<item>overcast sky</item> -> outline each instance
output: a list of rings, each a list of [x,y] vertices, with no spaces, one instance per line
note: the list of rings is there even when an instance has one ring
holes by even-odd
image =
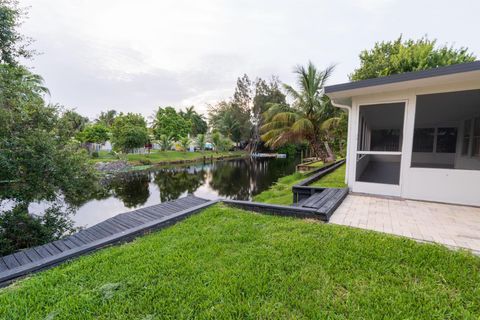
[[[358,55],[361,50],[372,47],[376,41],[396,39],[401,33],[406,38],[418,38],[426,34],[442,43],[468,47],[480,57],[479,17],[480,1],[406,0],[307,1],[259,0],[246,1],[236,0],[224,1],[137,0],[21,0],[20,5],[29,7],[29,17],[22,27],[22,31],[36,40],[33,47],[43,53],[28,64],[43,76],[51,93],[50,101],[74,108],[79,112],[93,118],[101,111],[111,108],[121,111],[140,112],[146,116],[151,115],[156,107],[171,105],[178,108],[193,105],[201,112],[206,111],[206,105],[232,96],[237,76],[247,73],[251,78],[277,76],[285,83],[293,83],[292,67],[312,60],[320,69],[334,62],[338,65],[330,84],[348,81],[348,76],[359,64]]]

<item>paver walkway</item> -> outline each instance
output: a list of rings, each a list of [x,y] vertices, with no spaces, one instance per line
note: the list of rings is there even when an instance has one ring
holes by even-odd
[[[419,201],[391,199],[358,195],[349,195],[329,219],[331,223],[373,230],[407,237],[419,240],[441,243],[447,246],[465,248],[480,254],[480,208],[456,205],[443,204]]]

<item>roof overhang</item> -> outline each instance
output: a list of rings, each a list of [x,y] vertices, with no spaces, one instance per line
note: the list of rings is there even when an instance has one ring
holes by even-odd
[[[346,83],[335,85],[325,87],[325,92],[327,96],[338,101],[346,101],[352,97],[356,96],[386,92],[396,91],[431,86],[448,83],[476,80],[480,80],[480,60],[474,62],[454,65],[445,67],[441,67],[422,71],[412,72],[377,78]]]

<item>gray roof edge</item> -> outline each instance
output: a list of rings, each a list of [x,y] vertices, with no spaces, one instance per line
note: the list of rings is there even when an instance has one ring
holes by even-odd
[[[416,80],[427,78],[447,75],[467,72],[480,70],[480,61],[473,61],[475,62],[464,63],[448,66],[435,68],[419,71],[409,72],[376,78],[368,79],[334,85],[328,86],[325,87],[325,94],[343,91],[362,88],[375,86],[407,81]]]

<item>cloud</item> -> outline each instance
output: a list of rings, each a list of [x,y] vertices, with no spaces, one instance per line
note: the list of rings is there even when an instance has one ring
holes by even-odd
[[[20,4],[30,6],[29,18],[22,27],[23,32],[37,40],[33,47],[44,54],[29,63],[44,77],[52,95],[51,100],[77,109],[92,118],[105,108],[115,108],[121,111],[141,112],[148,117],[158,105],[186,106],[194,104],[204,112],[206,104],[230,97],[233,93],[236,78],[246,73],[252,78],[276,75],[286,83],[294,83],[293,66],[312,60],[320,69],[332,63],[339,63],[330,83],[348,81],[347,75],[358,65],[358,54],[361,50],[372,47],[376,41],[395,39],[402,32],[406,38],[429,34],[441,43],[448,42],[469,47],[480,52],[475,13],[480,10],[480,4],[459,0],[454,8],[439,6],[436,0],[415,1],[415,10],[411,10],[413,2],[393,0],[320,1],[308,0],[291,1],[285,0],[243,0],[235,1],[213,0],[198,1],[176,0],[91,0],[73,1],[51,0],[23,0]],[[463,17],[454,23],[445,24],[453,16]],[[424,19],[432,13],[435,9],[435,19]]]

